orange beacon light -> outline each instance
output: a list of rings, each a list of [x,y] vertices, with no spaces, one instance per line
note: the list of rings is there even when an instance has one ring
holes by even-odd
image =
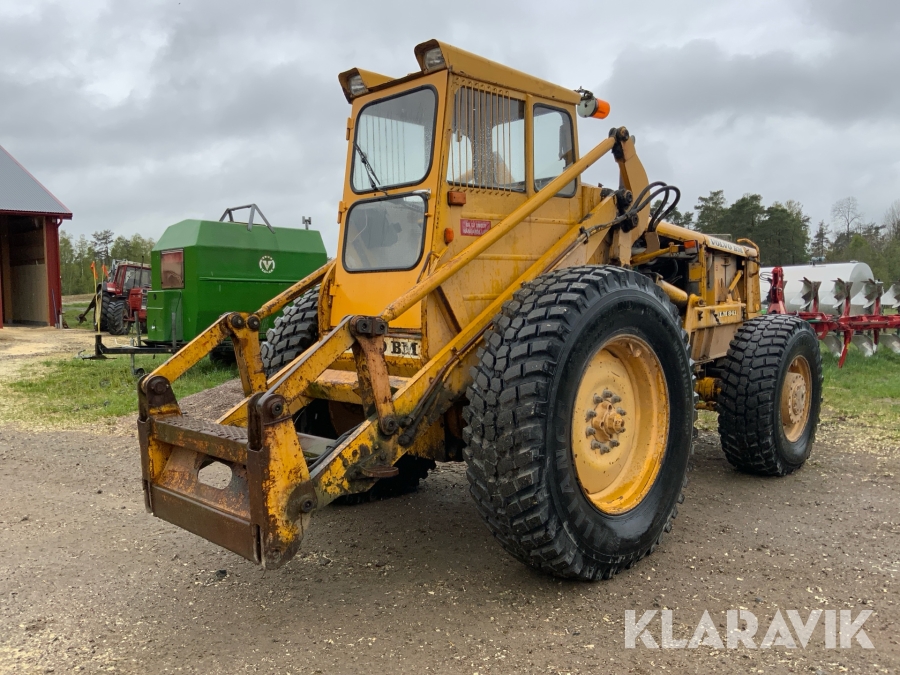
[[[610,104],[606,101],[596,98],[592,92],[582,89],[576,90],[583,96],[577,107],[577,111],[580,117],[603,119],[607,117],[610,111]]]

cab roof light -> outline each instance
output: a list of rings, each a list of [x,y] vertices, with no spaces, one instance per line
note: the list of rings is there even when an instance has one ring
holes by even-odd
[[[338,78],[348,103],[360,96],[367,94],[381,86],[391,82],[394,78],[370,71],[364,70],[357,67],[339,74]]]
[[[422,63],[423,71],[427,73],[444,68],[447,66],[440,46],[431,48],[424,52]]]
[[[351,95],[355,97],[363,94],[368,91],[360,75],[357,74],[350,77],[348,81],[348,87]]]
[[[414,53],[422,74],[429,74],[444,69],[450,69],[451,66],[440,42],[432,39],[415,46]],[[454,50],[450,47],[450,56],[452,61]]]

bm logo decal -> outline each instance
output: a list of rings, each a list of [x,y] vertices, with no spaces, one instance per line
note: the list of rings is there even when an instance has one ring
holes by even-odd
[[[385,343],[385,351],[387,355],[410,357],[419,357],[421,345],[415,340],[394,339],[388,338]]]
[[[269,255],[265,255],[260,258],[259,262],[259,266],[262,272],[268,274],[272,273],[275,269],[275,262],[273,258]]]

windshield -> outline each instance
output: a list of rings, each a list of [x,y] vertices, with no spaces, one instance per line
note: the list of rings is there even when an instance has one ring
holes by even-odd
[[[417,184],[425,178],[431,166],[435,123],[436,93],[432,87],[426,87],[368,104],[361,111],[356,125],[351,176],[351,185],[354,192],[360,193],[381,190],[385,188]]]

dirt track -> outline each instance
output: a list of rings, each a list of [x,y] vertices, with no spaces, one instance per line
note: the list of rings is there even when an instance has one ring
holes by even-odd
[[[687,496],[674,531],[654,555],[607,583],[564,583],[535,574],[506,555],[487,533],[470,502],[461,466],[442,466],[415,495],[356,507],[329,507],[317,516],[300,556],[281,570],[267,572],[143,512],[136,440],[126,424],[123,436],[97,436],[83,431],[34,433],[8,426],[0,428],[0,672],[39,672],[340,673],[383,673],[816,672],[900,672],[896,575],[900,572],[897,451],[888,448],[853,451],[825,424],[812,461],[796,475],[775,481],[749,477],[730,470],[712,433],[701,433]],[[758,644],[777,610],[797,609],[805,620],[811,608],[875,610],[863,626],[876,649],[825,649],[822,621],[806,649],[656,650],[624,647],[625,610],[673,609],[675,638],[689,638],[706,609],[725,640],[725,610],[744,607],[759,617]],[[659,614],[649,627],[660,642]]]

